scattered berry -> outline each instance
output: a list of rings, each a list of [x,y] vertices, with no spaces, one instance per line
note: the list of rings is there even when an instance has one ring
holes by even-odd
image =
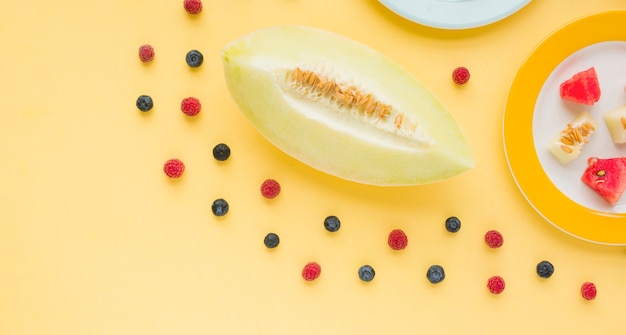
[[[203,54],[197,50],[190,50],[186,55],[186,61],[189,66],[193,68],[199,67],[203,62]]]
[[[499,294],[503,291],[505,287],[505,283],[502,277],[498,276],[494,276],[488,279],[488,281],[487,286],[490,292],[494,294]]]
[[[277,247],[280,241],[278,235],[274,233],[269,233],[265,236],[264,241],[264,243],[267,248],[273,248]]]
[[[327,231],[331,232],[335,232],[339,230],[340,228],[340,222],[339,218],[333,215],[334,216],[329,216],[325,218],[324,222],[324,226]]]
[[[153,60],[154,56],[154,50],[152,46],[148,44],[146,44],[139,47],[139,57],[142,62],[149,62]]]
[[[275,180],[273,179],[266,179],[262,184],[260,189],[261,191],[262,196],[268,199],[272,199],[278,196],[281,190],[280,184]]]
[[[305,266],[302,271],[302,277],[307,281],[312,281],[319,277],[321,273],[321,268],[319,264],[315,262],[310,262],[305,265]]]
[[[212,211],[215,216],[223,216],[227,214],[229,210],[229,205],[227,201],[223,199],[219,198],[221,199],[216,199],[213,203],[211,207]]]
[[[536,267],[536,271],[539,277],[543,278],[547,278],[551,277],[554,272],[554,266],[548,261],[543,261],[539,262]]]
[[[165,162],[163,169],[166,175],[171,178],[177,178],[181,177],[185,169],[185,165],[184,164],[181,160],[177,159],[171,159]]]
[[[485,241],[488,246],[492,248],[497,248],[503,245],[503,239],[502,234],[495,230],[489,230],[485,235]]]
[[[403,231],[399,229],[396,229],[391,231],[388,237],[388,244],[392,249],[396,250],[400,250],[405,249],[408,243],[408,239],[406,235]]]
[[[464,67],[458,67],[454,69],[452,76],[454,82],[458,85],[462,85],[466,83],[467,83],[470,78],[470,74],[468,69]]]
[[[596,286],[593,283],[589,282],[584,282],[581,287],[581,291],[582,297],[586,300],[592,300],[596,298],[597,292]]]
[[[203,6],[201,0],[184,0],[183,5],[184,5],[184,9],[190,14],[199,14],[202,10]]]
[[[427,278],[431,283],[435,284],[439,283],[445,279],[445,273],[443,267],[439,265],[433,265],[429,267],[429,268],[426,275]]]
[[[214,147],[212,152],[215,159],[219,161],[224,161],[228,159],[230,155],[230,150],[229,146],[223,143],[219,143]]]
[[[453,216],[446,219],[445,224],[446,230],[450,232],[455,233],[459,231],[461,227],[461,221],[456,217]]]
[[[153,101],[151,97],[147,95],[140,95],[137,99],[136,104],[137,108],[142,112],[146,112],[152,109],[153,107]]]
[[[181,110],[185,115],[190,116],[194,116],[198,114],[201,110],[201,105],[200,101],[196,98],[192,97],[188,97],[184,99],[183,99],[181,103]]]
[[[368,282],[372,281],[374,279],[375,275],[375,270],[369,265],[364,265],[359,268],[358,273],[359,278],[363,281]]]

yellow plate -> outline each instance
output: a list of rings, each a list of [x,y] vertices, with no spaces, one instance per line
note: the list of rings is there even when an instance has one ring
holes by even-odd
[[[600,44],[619,43],[626,41],[626,30],[623,25],[626,20],[626,11],[616,10],[587,16],[574,21],[562,27],[541,42],[521,66],[513,81],[506,103],[503,124],[504,149],[511,172],[518,186],[531,205],[549,222],[565,232],[581,239],[597,243],[613,245],[626,245],[626,214],[621,209],[617,211],[601,209],[573,200],[570,194],[566,194],[552,181],[537,153],[544,149],[547,143],[534,143],[537,139],[534,133],[534,112],[545,83],[562,64],[573,55],[592,46]],[[606,131],[601,115],[603,111],[594,105],[598,131]],[[588,156],[602,156],[583,149],[583,154],[576,159],[585,161]],[[577,178],[571,183],[586,188],[579,179],[583,171],[578,170]],[[626,147],[612,146],[621,151],[622,155],[626,156]],[[607,92],[606,96],[612,96],[615,101],[616,92]],[[624,95],[622,83],[619,99]],[[569,72],[575,71],[575,66],[571,66]],[[605,90],[601,84],[602,92],[605,98]],[[574,109],[581,106],[569,105]],[[587,188],[585,192],[594,192]],[[586,65],[581,61],[578,65]],[[577,70],[585,69],[580,66]],[[574,57],[577,63],[579,58]]]

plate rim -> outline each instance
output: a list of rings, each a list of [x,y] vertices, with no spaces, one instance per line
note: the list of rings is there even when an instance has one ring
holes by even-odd
[[[626,246],[626,213],[607,213],[592,210],[575,203],[554,186],[543,169],[536,154],[532,131],[532,122],[535,104],[544,83],[554,68],[574,52],[592,44],[609,41],[626,41],[626,31],[622,29],[605,29],[626,20],[626,10],[610,10],[579,17],[557,28],[536,45],[518,69],[511,84],[505,101],[502,125],[502,136],[504,153],[509,170],[520,192],[535,211],[553,226],[575,238],[592,243],[615,246]],[[519,150],[520,144],[512,140],[512,124],[519,125],[521,135],[530,138],[531,145],[524,156]],[[593,222],[593,233],[589,233],[590,227],[575,229],[570,225],[562,223],[568,219],[574,222]],[[584,29],[593,26],[592,34],[581,34],[582,38],[575,40],[562,37],[571,36],[578,32],[589,32]],[[551,203],[553,207],[563,207],[571,213],[563,214],[554,209],[549,209]],[[510,115],[516,110],[524,110],[525,107],[531,111],[524,115]],[[618,224],[622,227],[619,236],[615,237],[615,229]],[[528,181],[532,177],[537,178],[534,185]],[[535,77],[534,81],[527,83],[527,77]],[[526,162],[523,170],[520,165],[519,160]],[[560,223],[553,222],[559,217]],[[526,99],[520,99],[522,95]]]
[[[478,28],[500,21],[514,14],[529,4],[533,0],[516,0],[515,4],[512,5],[497,15],[493,15],[464,23],[453,23],[426,19],[424,16],[418,16],[412,11],[402,7],[397,6],[397,0],[377,0],[387,8],[396,14],[410,21],[432,28],[452,30],[458,30]],[[436,0],[422,0],[437,3],[441,1]]]

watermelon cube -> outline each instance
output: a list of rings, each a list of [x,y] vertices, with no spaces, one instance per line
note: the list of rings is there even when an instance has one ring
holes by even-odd
[[[600,100],[601,92],[597,74],[594,67],[588,69],[577,73],[560,84],[560,97],[565,100],[577,103],[591,106]]]
[[[604,159],[595,157],[588,158],[588,165],[582,177],[582,181],[611,205],[615,206],[626,189],[626,157],[608,158]]]

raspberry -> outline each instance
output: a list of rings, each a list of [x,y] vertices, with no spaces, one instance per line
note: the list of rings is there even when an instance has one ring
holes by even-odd
[[[171,178],[177,178],[181,177],[185,169],[185,165],[184,164],[181,160],[177,159],[171,159],[165,162],[163,169],[166,175]]]
[[[310,262],[305,265],[305,266],[302,271],[302,277],[307,281],[312,281],[319,277],[321,273],[321,268],[319,264],[315,262]]]
[[[154,56],[154,50],[152,46],[148,44],[146,44],[139,47],[139,57],[142,62],[149,62],[153,60]]]
[[[596,298],[597,292],[596,286],[593,283],[589,282],[584,282],[581,287],[581,291],[582,297],[586,300],[592,300]]]
[[[202,10],[203,6],[201,0],[184,0],[183,4],[186,11],[190,14],[199,14]]]
[[[223,216],[227,214],[229,210],[229,205],[227,201],[221,198],[215,200],[212,204],[211,209],[214,215],[217,216]]]
[[[494,294],[499,294],[503,291],[505,287],[505,283],[502,277],[498,276],[492,276],[492,277],[488,279],[488,281],[487,286],[490,292]]]
[[[452,74],[453,81],[458,85],[462,85],[466,83],[467,83],[470,78],[470,74],[468,69],[464,67],[459,67],[455,68]]]
[[[388,237],[388,245],[394,250],[400,250],[405,249],[408,243],[408,239],[406,235],[403,231],[399,229],[396,229],[391,231]]]
[[[141,95],[137,98],[136,102],[136,106],[140,111],[145,112],[150,111],[153,107],[153,101],[151,97],[147,95]]]
[[[228,159],[230,155],[230,150],[229,146],[223,143],[219,143],[214,147],[212,152],[215,159],[219,161],[224,161]]]
[[[200,101],[196,98],[192,97],[188,97],[184,99],[183,99],[181,103],[181,110],[185,115],[190,116],[194,116],[198,114],[201,110],[201,105]]]
[[[461,221],[456,217],[453,216],[446,219],[445,224],[446,230],[450,232],[455,233],[459,231],[461,227]]]
[[[497,248],[503,245],[503,239],[502,234],[495,230],[489,230],[485,235],[485,241],[488,246],[492,248]]]
[[[364,265],[359,268],[358,273],[359,278],[363,281],[368,282],[372,281],[374,279],[375,275],[375,270],[369,265]]]
[[[266,179],[262,184],[260,189],[263,196],[264,197],[268,199],[272,199],[278,196],[281,190],[280,184],[275,180],[273,179]]]
[[[278,235],[274,233],[269,233],[265,236],[264,241],[264,243],[267,248],[273,248],[277,247],[280,241]]]
[[[331,232],[335,232],[339,230],[340,228],[340,222],[339,218],[333,215],[325,218],[324,222],[324,226],[327,231]]]
[[[427,278],[431,283],[435,284],[439,283],[445,279],[445,273],[443,267],[439,265],[433,265],[429,267],[429,268],[426,275]]]
[[[554,266],[548,261],[543,261],[539,262],[536,267],[536,271],[539,277],[543,278],[547,278],[551,277],[554,272]]]
[[[186,62],[190,67],[195,68],[201,66],[203,62],[203,54],[197,50],[190,50],[186,55]]]

